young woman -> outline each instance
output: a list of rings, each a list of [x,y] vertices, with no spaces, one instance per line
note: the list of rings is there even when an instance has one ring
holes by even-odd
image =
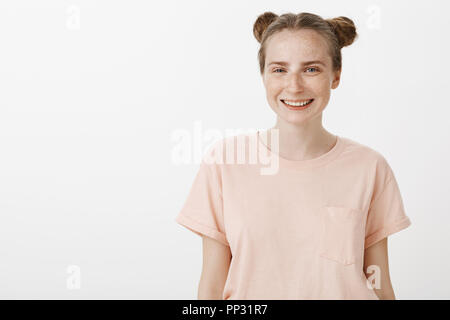
[[[328,19],[309,13],[275,15],[269,11],[258,17],[254,25],[254,35],[261,45],[258,56],[261,75],[265,86],[268,103],[277,116],[275,126],[265,132],[257,132],[255,141],[259,151],[273,156],[277,163],[277,170],[272,174],[261,174],[262,164],[222,163],[211,163],[206,158],[215,155],[227,143],[243,138],[250,147],[253,135],[246,134],[221,140],[205,155],[188,197],[175,221],[203,237],[203,266],[198,291],[198,299],[395,299],[389,275],[387,237],[409,226],[411,222],[405,213],[400,192],[392,169],[380,153],[348,138],[332,134],[322,127],[322,113],[329,101],[331,89],[338,88],[341,71],[341,48],[351,44],[357,36],[354,23],[346,17]],[[245,156],[250,155],[251,148],[244,148]],[[274,141],[278,150],[273,149]]]

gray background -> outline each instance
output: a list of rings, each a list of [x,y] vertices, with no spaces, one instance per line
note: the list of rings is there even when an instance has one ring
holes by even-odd
[[[274,124],[275,116],[267,102],[257,63],[258,44],[251,33],[257,15],[267,10],[280,14],[287,12],[312,12],[327,18],[343,15],[355,20],[359,37],[353,45],[343,49],[343,69],[340,87],[334,91],[324,114],[324,126],[332,133],[342,135],[374,148],[384,155],[395,172],[412,225],[389,239],[389,258],[392,284],[398,299],[450,299],[450,282],[444,271],[450,269],[449,243],[450,205],[448,200],[450,175],[448,79],[450,63],[448,1],[207,1],[66,1],[60,0],[22,1],[0,1],[0,298],[9,299],[98,299],[195,299],[201,268],[201,238],[175,223],[174,219],[183,204],[198,168],[197,161],[177,166],[172,157],[174,131],[185,130],[193,135],[195,122],[200,121],[203,129],[268,128]]]

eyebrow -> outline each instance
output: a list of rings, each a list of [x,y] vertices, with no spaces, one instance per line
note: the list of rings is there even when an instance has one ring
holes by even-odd
[[[325,63],[319,60],[312,60],[314,61],[310,61],[304,62],[301,64],[304,66],[314,64],[323,64],[321,65],[325,66]],[[268,64],[268,66],[269,66],[273,64],[283,65],[284,66],[288,66],[289,64],[289,63],[282,61],[273,61]]]

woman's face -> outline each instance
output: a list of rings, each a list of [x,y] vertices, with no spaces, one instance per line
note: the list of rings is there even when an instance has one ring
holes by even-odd
[[[276,114],[285,121],[295,124],[304,123],[320,115],[328,103],[331,89],[335,89],[339,83],[340,71],[333,73],[332,61],[326,41],[318,32],[310,29],[303,29],[296,31],[284,30],[271,36],[266,47],[265,69],[263,75],[263,80],[269,104]],[[303,102],[312,100],[307,106],[288,106],[283,101],[287,100],[293,102],[298,101]]]

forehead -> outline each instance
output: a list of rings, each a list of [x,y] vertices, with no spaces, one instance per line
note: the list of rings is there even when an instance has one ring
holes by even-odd
[[[331,59],[329,56],[329,47],[324,37],[314,30],[308,29],[295,30],[297,31],[284,30],[273,35],[268,39],[268,43],[266,45],[266,62],[274,60],[289,61],[293,62],[296,61],[303,62],[301,61],[318,60],[327,61],[327,59]]]

